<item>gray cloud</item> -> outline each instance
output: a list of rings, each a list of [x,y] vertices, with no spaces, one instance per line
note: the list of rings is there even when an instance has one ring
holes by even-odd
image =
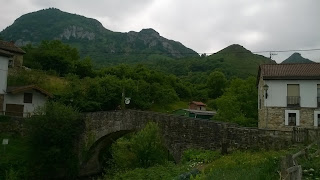
[[[320,23],[318,23],[320,1],[312,0],[285,0],[281,1],[277,0],[234,0],[230,1],[220,0],[107,0],[97,0],[93,1],[81,0],[26,0],[22,1],[14,0],[9,1],[5,0],[0,0],[1,4],[5,4],[4,12],[4,16],[0,17],[0,30],[11,24],[14,20],[23,14],[45,8],[51,7],[55,7],[67,12],[79,14],[89,17],[98,19],[106,28],[114,31],[127,32],[132,30],[139,31],[144,28],[153,28],[159,32],[164,37],[178,41],[200,53],[211,53],[216,52],[229,45],[235,43],[240,44],[252,51],[273,50],[301,49],[320,48]],[[320,62],[320,51],[314,51],[310,52],[300,52],[303,56],[312,60]],[[280,62],[293,53],[293,51],[288,53],[279,53],[274,59]],[[268,56],[268,52],[262,55]]]

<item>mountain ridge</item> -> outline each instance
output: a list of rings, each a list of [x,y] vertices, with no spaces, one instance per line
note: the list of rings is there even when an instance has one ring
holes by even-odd
[[[303,57],[302,56],[300,53],[294,52],[296,53],[294,53],[289,57],[280,63],[282,64],[297,63],[315,63],[315,62]]]
[[[140,32],[131,31],[123,33],[119,32],[115,32],[105,28],[98,20],[75,14],[68,13],[55,8],[51,8],[25,14],[15,20],[13,24],[4,29],[0,34],[5,39],[3,40],[15,41],[17,45],[22,46],[30,43],[33,44],[37,44],[42,40],[52,40],[57,39],[63,42],[78,48],[81,56],[89,56],[99,62],[106,62],[121,61],[125,60],[130,61],[138,61],[142,59],[148,59],[149,54],[153,53],[172,58],[180,58],[190,56],[199,56],[198,53],[179,42],[162,37],[157,31],[151,28],[142,29]]]

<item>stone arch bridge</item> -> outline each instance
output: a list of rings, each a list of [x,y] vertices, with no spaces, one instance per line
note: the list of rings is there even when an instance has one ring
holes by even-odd
[[[281,133],[274,131],[270,131],[253,128],[238,127],[238,125],[208,120],[197,119],[161,113],[131,110],[123,110],[119,111],[93,112],[84,114],[85,120],[85,128],[79,142],[80,176],[92,175],[101,172],[102,168],[99,159],[99,155],[102,149],[110,145],[118,138],[130,132],[136,131],[141,129],[150,121],[157,123],[160,129],[166,146],[168,150],[173,156],[176,161],[179,162],[183,151],[190,148],[194,148],[209,149],[213,150],[222,148],[223,145],[227,145],[228,149],[232,149],[263,148],[267,149],[272,148],[279,149],[288,145],[291,140],[291,134]]]

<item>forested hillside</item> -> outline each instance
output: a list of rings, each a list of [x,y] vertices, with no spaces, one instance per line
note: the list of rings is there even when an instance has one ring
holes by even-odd
[[[78,49],[81,57],[90,56],[96,64],[117,64],[125,62],[137,62],[150,60],[155,56],[164,58],[167,57],[177,58],[186,57],[195,57],[199,55],[196,52],[186,47],[179,42],[166,39],[153,29],[144,29],[139,32],[131,31],[127,33],[113,32],[103,27],[101,23],[97,20],[74,14],[67,13],[54,8],[51,8],[26,14],[15,20],[15,22],[2,31],[0,35],[4,40],[11,41],[15,41],[17,45],[38,44],[43,40],[54,40],[58,39]]]

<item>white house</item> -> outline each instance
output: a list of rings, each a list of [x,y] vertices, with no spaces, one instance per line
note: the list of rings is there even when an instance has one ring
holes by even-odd
[[[270,129],[278,129],[280,130],[291,129],[296,126],[308,128],[318,128],[320,125],[320,63],[310,63],[308,64],[267,64],[259,66],[258,81],[258,104],[259,120],[258,124],[259,128]]]
[[[4,95],[6,91],[7,85],[8,67],[9,60],[12,56],[13,58],[13,54],[11,53],[0,49],[0,112],[3,111],[4,105]]]
[[[27,117],[32,115],[36,108],[44,106],[45,102],[47,101],[48,97],[52,97],[52,94],[34,85],[23,86],[15,87],[7,87],[7,80],[10,63],[15,55],[16,54],[6,51],[0,48],[0,114],[5,115],[14,116]],[[13,49],[11,43],[9,48]],[[2,43],[2,48],[3,48],[4,43]],[[20,49],[17,46],[16,49]],[[20,66],[15,66],[18,67]]]

